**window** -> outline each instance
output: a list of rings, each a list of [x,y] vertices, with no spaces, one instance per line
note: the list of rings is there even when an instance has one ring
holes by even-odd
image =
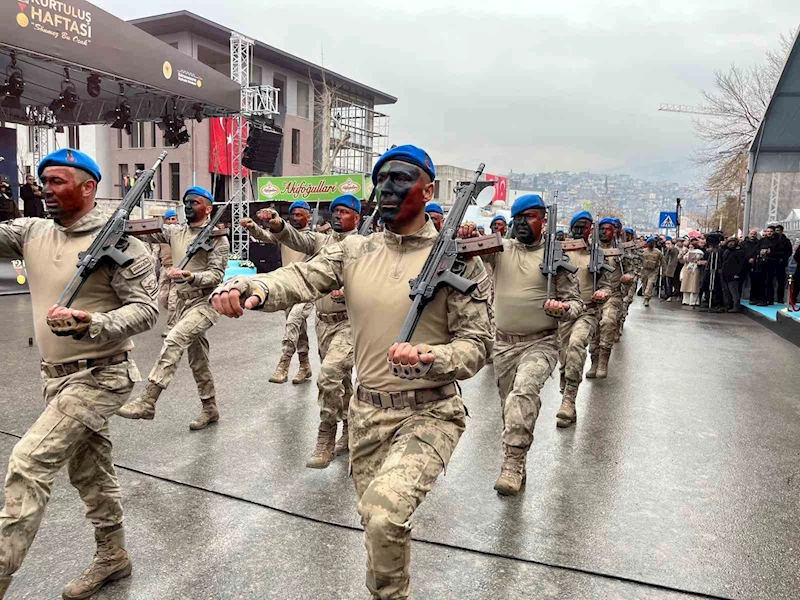
[[[305,118],[309,118],[310,111],[309,92],[310,92],[308,84],[301,82],[297,82],[297,116]]]
[[[79,150],[80,148],[80,133],[79,126],[68,126],[68,147]]]
[[[144,136],[145,126],[144,122],[136,122],[132,124],[131,130],[130,143],[130,148],[144,148]]]
[[[30,126],[27,127],[28,147],[28,151],[32,153],[35,151],[36,141],[36,131],[35,127]]]
[[[114,187],[119,187],[120,191],[120,196],[124,196],[130,187],[130,179],[128,175],[128,164],[119,164],[119,183]]]
[[[285,91],[286,85],[285,80],[281,77],[277,75],[273,77],[273,87],[278,90],[278,110],[280,114],[285,114],[286,110],[286,104]]]
[[[155,122],[151,124],[151,147],[155,148],[157,147],[158,133],[157,126]]]
[[[291,150],[291,156],[292,164],[296,165],[300,165],[300,130],[296,129],[292,129]]]
[[[263,75],[263,70],[261,66],[251,65],[250,84],[252,86],[260,86],[262,81]]]
[[[180,163],[169,163],[170,175],[170,198],[174,201],[180,201]]]
[[[117,129],[117,148],[122,149],[123,147],[122,129]]]
[[[177,42],[171,42],[173,43],[169,43],[169,45],[176,49],[179,49],[179,43]]]
[[[440,186],[440,182],[437,178],[434,182],[435,187],[434,192],[434,199],[439,199]]]

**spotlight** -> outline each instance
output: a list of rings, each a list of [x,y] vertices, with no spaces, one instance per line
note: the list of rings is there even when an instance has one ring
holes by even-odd
[[[164,132],[164,141],[169,145],[176,147],[182,144],[187,143],[190,139],[190,135],[185,128],[185,122],[182,116],[178,114],[177,109],[176,102],[173,98],[172,108],[172,112],[168,113],[166,109],[161,121],[157,124],[160,130]]]
[[[99,75],[95,74],[91,74],[87,79],[87,92],[90,97],[95,98],[99,97],[101,93],[101,80]]]
[[[0,88],[3,98],[2,102],[0,102],[0,106],[15,109],[21,109],[20,96],[21,98],[25,85],[22,70],[16,65],[16,54],[12,50],[10,63],[6,69],[6,81]]]
[[[50,110],[54,112],[57,118],[67,121],[75,121],[74,110],[78,102],[78,97],[75,86],[70,79],[69,72],[66,67],[64,70],[65,78],[61,84],[61,92],[59,96],[51,102],[49,106]]]
[[[120,92],[117,106],[112,110],[105,113],[104,118],[111,128],[120,129],[124,129],[130,136],[131,132],[131,108],[124,94],[124,85],[120,84]]]
[[[197,123],[201,123],[204,117],[204,108],[202,104],[197,103],[192,106],[194,117]]]

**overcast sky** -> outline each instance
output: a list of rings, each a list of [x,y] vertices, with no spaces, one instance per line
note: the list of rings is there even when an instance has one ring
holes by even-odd
[[[97,0],[98,6],[126,19],[185,9],[318,64],[323,51],[325,67],[398,97],[397,105],[385,107],[391,118],[391,143],[414,143],[427,149],[436,163],[472,167],[483,160],[489,172],[564,170],[600,170],[690,158],[695,144],[690,116],[656,112],[660,102],[695,104],[700,100],[699,89],[711,87],[714,69],[759,63],[766,49],[777,46],[777,38],[800,22],[797,0],[686,0],[658,1],[518,0],[335,0],[229,0],[224,3],[214,0],[137,0]]]

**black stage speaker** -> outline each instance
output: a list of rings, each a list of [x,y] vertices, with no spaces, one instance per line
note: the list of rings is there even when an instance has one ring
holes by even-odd
[[[242,161],[243,166],[253,171],[267,173],[273,173],[280,149],[283,136],[282,132],[278,127],[273,130],[266,130],[251,126],[243,156]]]

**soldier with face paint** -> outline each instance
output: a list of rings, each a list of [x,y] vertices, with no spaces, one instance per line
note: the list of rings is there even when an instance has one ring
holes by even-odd
[[[503,252],[483,257],[494,269],[496,341],[494,356],[494,366],[503,414],[504,428],[502,435],[504,458],[500,474],[493,488],[501,495],[517,495],[526,480],[526,457],[533,440],[534,427],[541,405],[540,390],[557,365],[559,352],[559,322],[578,319],[583,309],[576,278],[565,270],[559,270],[555,277],[553,298],[547,299],[547,277],[541,273],[540,266],[544,259],[545,246],[543,232],[546,221],[546,207],[540,196],[531,194],[518,197],[512,208],[516,238],[503,240]]]
[[[614,272],[610,273],[606,281],[611,290],[611,294],[602,307],[599,326],[590,345],[590,355],[593,363],[586,375],[587,378],[603,378],[607,377],[610,354],[617,337],[623,309],[623,300],[626,289],[622,286],[631,285],[634,279],[632,272],[633,266],[631,261],[623,257],[620,249],[615,248],[615,220],[607,217],[599,221],[599,230],[600,246],[606,253],[605,262],[614,267]]]
[[[309,345],[307,331],[307,320],[313,308],[313,302],[295,304],[285,310],[286,322],[282,344],[283,352],[275,371],[268,381],[273,383],[284,384],[288,379],[288,373],[292,358],[296,351],[299,361],[299,370],[292,380],[292,384],[300,384],[313,377],[309,359]],[[280,245],[282,266],[287,266],[293,263],[306,261],[314,253],[306,253],[281,242],[270,230],[258,227],[252,219],[247,218],[242,220],[242,225],[250,231],[251,237],[265,244]],[[304,247],[314,247],[317,242],[316,234],[321,232],[313,232],[309,225],[311,216],[310,207],[305,201],[294,201],[289,208],[289,225],[306,240]],[[265,222],[275,219],[275,211],[268,209],[261,209],[256,216],[260,221]]]
[[[218,321],[219,315],[207,302],[208,296],[223,279],[230,248],[227,238],[223,236],[211,237],[213,251],[199,250],[191,259],[184,270],[171,269],[170,276],[176,286],[177,303],[176,310],[176,323],[166,337],[159,356],[148,377],[148,382],[144,393],[120,409],[118,414],[124,418],[153,420],[156,410],[156,401],[172,381],[184,352],[188,352],[188,361],[197,386],[202,406],[200,415],[189,424],[190,430],[200,430],[219,420],[214,382],[209,363],[209,344],[205,333]],[[180,264],[190,243],[204,228],[213,211],[213,197],[209,191],[197,186],[185,190],[183,202],[187,223],[182,225],[164,225],[161,233],[141,236],[146,242],[170,244],[174,263]]]
[[[577,421],[576,402],[578,388],[582,380],[588,346],[595,334],[599,325],[601,306],[612,294],[608,271],[603,270],[597,277],[596,290],[594,275],[589,269],[591,255],[590,240],[594,219],[589,211],[582,211],[573,216],[570,223],[570,232],[573,239],[584,240],[586,247],[569,252],[570,262],[578,267],[577,277],[584,310],[577,318],[562,321],[559,326],[559,334],[561,341],[560,364],[560,385],[563,396],[561,406],[557,414],[557,427],[568,428]]]
[[[305,465],[310,468],[327,468],[336,455],[348,453],[348,406],[353,393],[351,377],[354,361],[352,334],[347,312],[344,290],[338,289],[316,301],[316,329],[321,366],[317,384],[319,392],[320,420],[316,448]],[[292,250],[308,255],[316,255],[322,248],[339,242],[349,236],[357,235],[360,221],[361,201],[350,194],[337,197],[330,204],[333,234],[301,232],[293,227],[288,227],[276,212],[266,208],[262,215],[267,222],[271,236],[281,244]],[[255,239],[265,239],[267,233],[249,219],[243,219],[242,223]],[[342,434],[337,443],[335,439],[339,420],[343,423]]]
[[[81,576],[68,583],[61,596],[66,600],[88,598],[106,583],[129,576],[132,568],[125,542],[120,488],[113,462],[109,420],[129,396],[140,375],[131,355],[133,335],[152,329],[158,318],[156,299],[158,288],[153,261],[144,243],[132,238],[124,252],[132,261],[127,267],[105,262],[87,278],[71,309],[55,304],[75,271],[79,254],[87,250],[109,219],[94,204],[101,173],[97,164],[89,156],[74,149],[61,149],[40,160],[37,173],[44,185],[47,210],[52,219],[22,218],[0,224],[0,258],[25,260],[31,295],[35,336],[41,358],[41,382],[45,404],[43,412],[11,451],[4,490],[4,504],[0,514],[0,596],[1,600],[33,542],[42,521],[57,473],[67,466],[70,482],[79,492],[97,544],[94,560]]]
[[[433,223],[437,231],[441,231],[444,221],[444,211],[441,206],[437,203],[433,202],[429,202],[426,206],[425,211]]]
[[[344,286],[354,343],[356,371],[360,380],[349,411],[351,469],[359,501],[358,508],[364,526],[367,555],[367,585],[373,598],[400,599],[410,596],[411,517],[447,464],[465,427],[465,409],[455,380],[470,378],[482,367],[492,343],[488,301],[489,282],[480,260],[468,259],[462,276],[477,282],[476,290],[467,296],[448,288],[440,289],[424,310],[411,343],[394,343],[411,306],[408,281],[418,275],[439,233],[425,213],[425,203],[433,197],[435,172],[432,160],[423,150],[413,146],[397,146],[383,155],[373,169],[380,214],[386,230],[368,237],[350,236],[321,250],[313,259],[251,278],[237,277],[216,289],[211,304],[226,316],[239,317],[245,309],[275,311],[299,302],[314,301]],[[405,376],[408,366],[419,365],[420,376]]]

